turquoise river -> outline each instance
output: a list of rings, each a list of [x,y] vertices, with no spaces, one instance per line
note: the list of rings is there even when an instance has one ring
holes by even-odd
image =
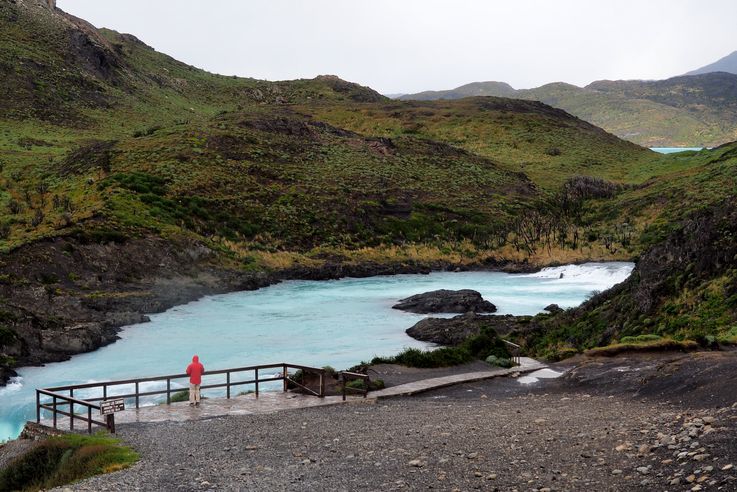
[[[19,369],[19,377],[0,390],[0,441],[17,436],[26,420],[35,418],[35,388],[58,385],[180,373],[196,352],[208,370],[281,362],[318,366],[330,365],[338,369],[344,369],[376,355],[392,355],[407,347],[429,347],[406,336],[405,330],[425,316],[390,309],[398,299],[430,290],[471,288],[498,306],[498,314],[536,314],[551,302],[567,308],[578,305],[594,292],[604,290],[626,279],[634,267],[632,263],[611,262],[555,267],[531,274],[511,274],[496,272],[439,272],[426,275],[403,275],[321,281],[288,281],[258,290],[211,296],[150,316],[151,322],[123,328],[117,342],[90,353],[78,355],[64,362]]]

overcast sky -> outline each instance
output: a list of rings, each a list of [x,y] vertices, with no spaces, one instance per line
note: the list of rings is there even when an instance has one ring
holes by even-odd
[[[319,74],[332,74],[369,86],[385,94],[452,88],[472,81],[503,80],[518,88],[528,88],[559,80],[581,85],[600,79],[658,79],[680,74],[707,64],[737,50],[737,0],[725,0],[293,0],[57,0],[61,8],[96,25],[135,35],[147,44],[182,61],[216,73],[276,80],[314,77]]]

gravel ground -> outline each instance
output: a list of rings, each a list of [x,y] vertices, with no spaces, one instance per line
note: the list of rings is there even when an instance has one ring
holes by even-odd
[[[554,490],[608,491],[651,490],[737,490],[737,407],[734,382],[721,386],[728,396],[698,405],[686,400],[631,391],[630,384],[653,365],[649,358],[633,360],[580,361],[567,377],[526,387],[511,379],[487,381],[438,390],[418,397],[299,410],[269,415],[237,416],[177,424],[131,424],[120,427],[120,436],[141,452],[142,460],[131,469],[87,480],[73,487],[80,490],[380,490],[408,489],[537,491]],[[699,386],[699,378],[713,378],[713,372],[697,371],[688,384]],[[631,368],[632,377],[615,378],[618,366]],[[728,370],[735,361],[734,353],[722,362]],[[699,366],[679,361],[678,367]],[[665,376],[678,379],[678,370]],[[654,384],[651,378],[642,385]]]

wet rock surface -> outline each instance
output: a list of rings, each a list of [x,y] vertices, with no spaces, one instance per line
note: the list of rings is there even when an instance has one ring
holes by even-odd
[[[406,331],[409,336],[418,340],[435,343],[442,345],[457,345],[464,341],[467,337],[479,334],[483,327],[492,327],[497,334],[502,335],[509,333],[528,317],[507,315],[481,315],[471,312],[451,318],[428,318],[421,320]]]
[[[578,375],[525,386],[512,379],[495,379],[440,389],[411,398],[301,410],[269,415],[239,416],[185,423],[120,425],[120,436],[141,452],[142,460],[131,469],[86,480],[71,487],[76,490],[172,490],[395,490],[404,489],[475,490],[571,490],[575,491],[684,490],[735,490],[737,486],[737,442],[737,403],[681,399],[676,385],[666,394],[643,396],[624,384],[602,391],[600,375],[589,362],[580,361]],[[717,364],[717,370],[733,370],[734,352],[709,361]],[[687,372],[690,364],[700,368],[701,354],[686,354],[680,362]],[[629,367],[646,369],[652,362],[650,358],[619,360]],[[690,372],[694,385],[706,382],[711,375],[696,371]],[[721,388],[734,400],[734,381]],[[575,366],[570,363],[554,367],[571,370]],[[579,377],[591,369],[591,378]]]
[[[391,308],[420,314],[437,313],[465,313],[469,312],[480,313],[493,313],[498,309],[491,302],[484,300],[479,292],[470,289],[454,290],[441,289],[411,296],[401,300]]]

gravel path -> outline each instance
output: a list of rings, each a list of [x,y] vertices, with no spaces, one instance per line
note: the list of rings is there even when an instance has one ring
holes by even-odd
[[[616,394],[595,394],[579,377],[527,388],[513,380],[472,383],[411,398],[292,411],[269,415],[237,416],[185,423],[121,425],[120,435],[140,452],[143,460],[128,470],[90,479],[73,487],[80,490],[383,490],[405,489],[542,491],[549,490],[613,491],[648,490],[737,490],[737,403],[699,407],[623,392]]]

